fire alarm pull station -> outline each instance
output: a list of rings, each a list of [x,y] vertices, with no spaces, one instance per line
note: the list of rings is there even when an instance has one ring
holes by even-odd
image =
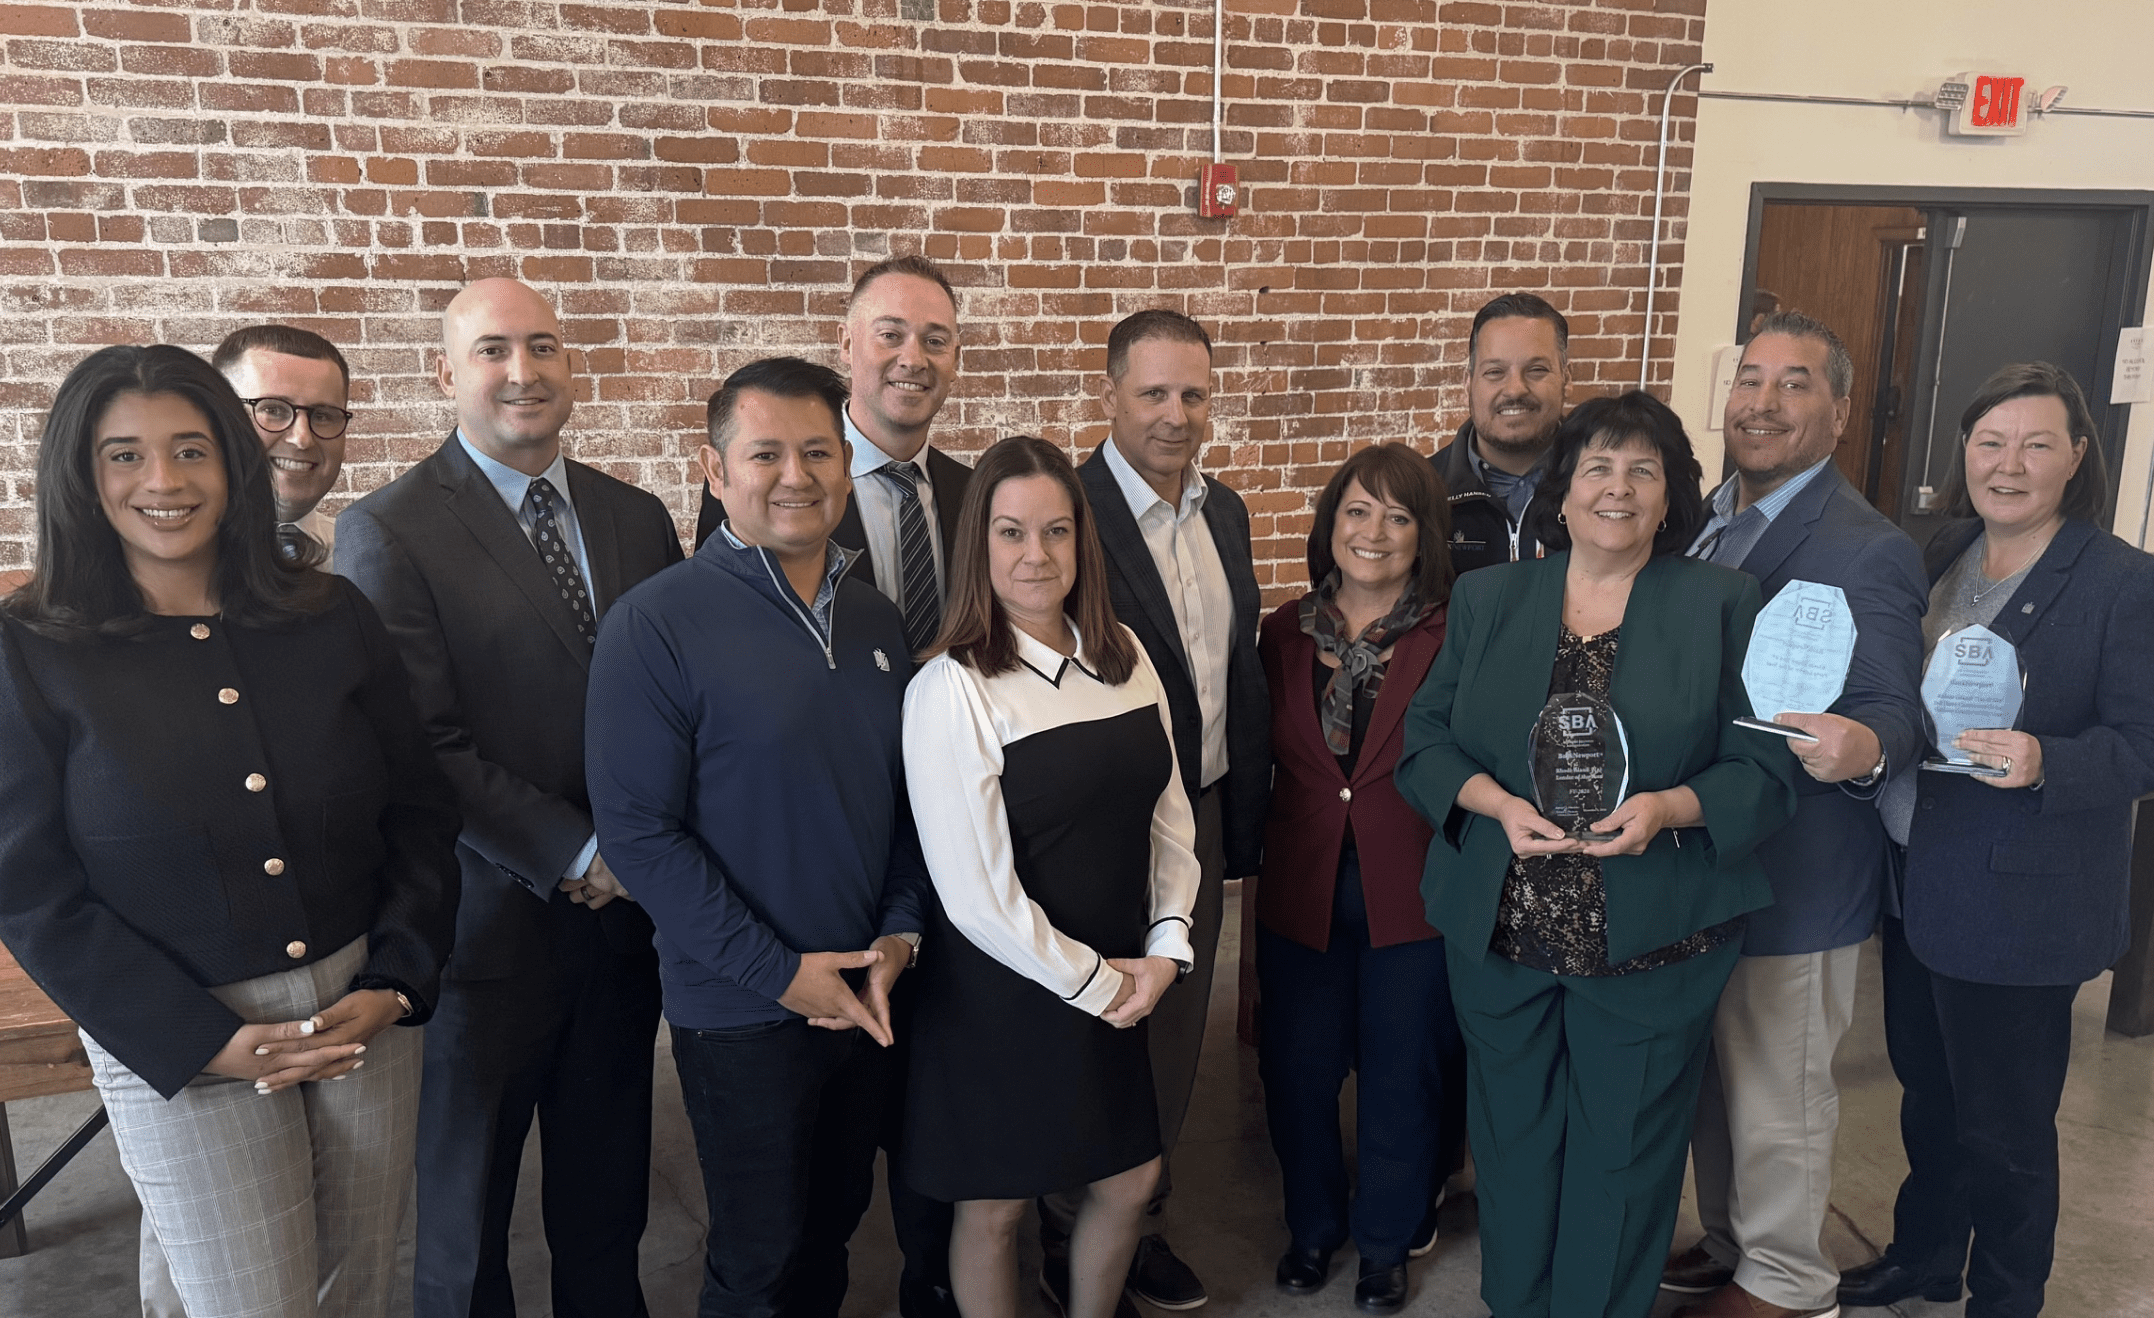
[[[1201,217],[1212,218],[1232,217],[1237,213],[1237,168],[1232,164],[1212,163],[1204,166],[1200,174],[1199,193],[1199,212]]]

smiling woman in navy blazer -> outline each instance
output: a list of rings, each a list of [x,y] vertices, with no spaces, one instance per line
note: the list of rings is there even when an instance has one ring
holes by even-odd
[[[126,1169],[163,1255],[188,1313],[386,1315],[395,1289],[397,1235],[411,1180],[421,1053],[418,1029],[433,1009],[455,914],[457,809],[418,722],[404,669],[376,613],[354,586],[279,554],[266,455],[238,398],[209,364],[174,346],[103,348],[61,383],[42,438],[38,472],[36,576],[0,604],[0,934],[26,970],[77,1023]]]
[[[1275,771],[1257,899],[1257,966],[1262,995],[1260,1062],[1270,1134],[1282,1171],[1290,1246],[1276,1269],[1279,1288],[1302,1295],[1325,1285],[1331,1253],[1351,1235],[1361,1259],[1355,1301],[1366,1312],[1392,1313],[1405,1301],[1405,1263],[1429,1204],[1442,1139],[1443,1075],[1464,1069],[1440,936],[1423,917],[1417,883],[1432,833],[1391,781],[1403,742],[1403,715],[1441,646],[1451,581],[1448,507],[1443,485],[1426,459],[1400,443],[1359,450],[1336,471],[1317,500],[1307,551],[1312,591],[1274,611],[1262,624],[1259,645],[1271,698]],[[1356,1123],[1360,1176],[1350,1209],[1338,1110],[1340,1090],[1350,1069],[1358,1071]]]
[[[1905,847],[1904,882],[1888,898],[1883,961],[1888,1052],[1904,1090],[1901,1124],[1910,1170],[1896,1201],[1894,1240],[1882,1259],[1842,1276],[1842,1302],[1884,1306],[1916,1294],[1941,1302],[1957,1298],[1966,1267],[1970,1316],[2012,1318],[2039,1313],[2052,1259],[2060,1189],[2055,1121],[2069,1060],[2072,1004],[2081,983],[2099,974],[2127,950],[2132,806],[2154,781],[2154,559],[2098,528],[2107,488],[2091,413],[2073,377],[2046,362],[2002,367],[1962,413],[1963,464],[1953,508],[1963,519],[1940,530],[1925,554],[1932,583],[1925,646],[1969,625],[1984,624],[2016,648],[2025,674],[2025,704],[2015,728],[1968,731],[1956,748],[2005,773],[1994,779],[1908,769],[1893,778],[1880,802],[1889,834]]]

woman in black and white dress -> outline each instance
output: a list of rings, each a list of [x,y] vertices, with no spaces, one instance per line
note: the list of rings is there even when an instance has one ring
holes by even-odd
[[[902,1167],[914,1189],[957,1205],[951,1250],[952,1289],[965,1318],[1006,1318],[1017,1310],[1015,1232],[1028,1200],[1042,1193],[1087,1188],[1071,1241],[1068,1318],[1107,1318],[1116,1308],[1162,1152],[1143,1020],[1191,963],[1189,917],[1199,885],[1192,813],[1176,769],[1165,694],[1138,641],[1112,617],[1101,552],[1075,470],[1055,446],[1024,436],[996,444],[976,467],[958,523],[948,612],[934,652],[907,691],[904,735],[909,791],[940,905],[921,948]]]

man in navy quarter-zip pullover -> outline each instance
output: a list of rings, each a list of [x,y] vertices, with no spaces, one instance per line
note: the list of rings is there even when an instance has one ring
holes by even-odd
[[[593,658],[586,764],[600,844],[620,881],[655,921],[666,1017],[704,1176],[711,1220],[698,1318],[835,1318],[846,1290],[846,1244],[870,1201],[883,1093],[903,1081],[888,1064],[890,988],[916,948],[928,881],[904,792],[900,735],[909,656],[901,613],[867,581],[846,578],[847,553],[829,541],[851,489],[841,419],[847,388],[832,370],[789,356],[743,366],[712,398],[702,467],[728,518],[693,557],[624,596],[609,614]]]

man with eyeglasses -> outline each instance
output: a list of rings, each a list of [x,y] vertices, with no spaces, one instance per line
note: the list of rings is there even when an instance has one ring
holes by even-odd
[[[212,354],[211,364],[224,376],[247,407],[270,461],[280,549],[290,559],[317,563],[327,571],[333,551],[334,521],[316,507],[339,478],[348,422],[349,368],[338,349],[323,337],[302,329],[269,324],[245,327],[227,336]]]

